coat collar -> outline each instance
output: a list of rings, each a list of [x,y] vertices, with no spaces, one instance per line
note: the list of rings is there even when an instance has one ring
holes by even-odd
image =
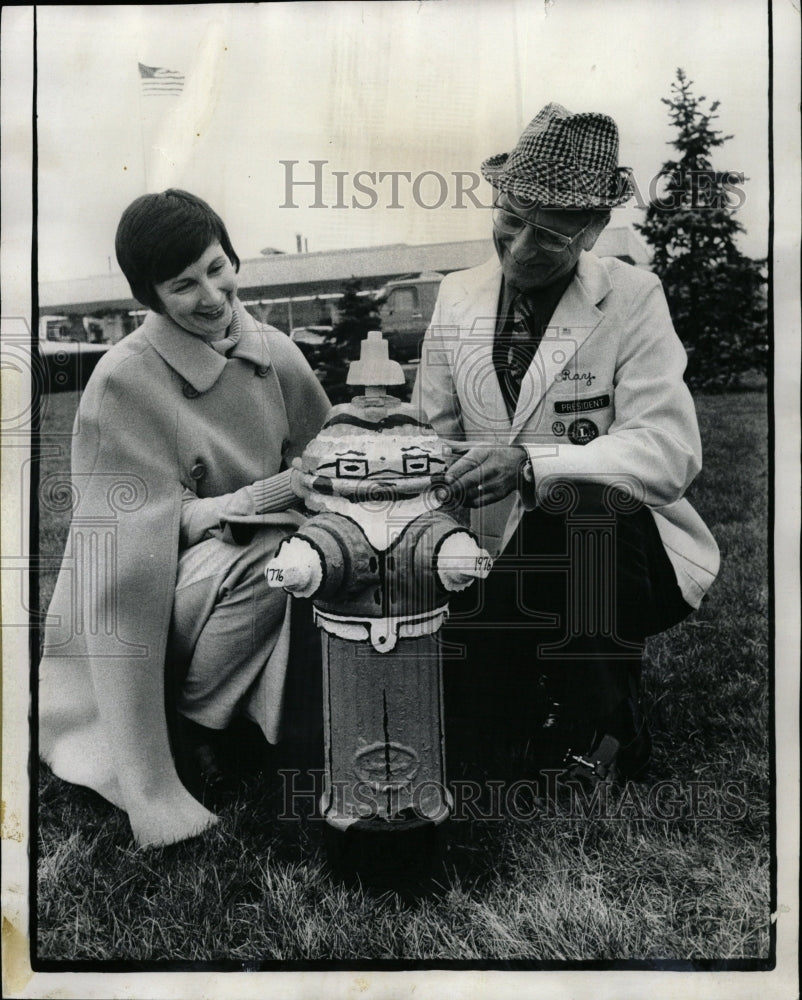
[[[602,259],[591,252],[583,251],[579,256],[574,284],[579,284],[582,289],[584,300],[595,307],[608,295],[612,288],[607,268]]]
[[[183,379],[200,393],[208,391],[217,381],[225,368],[227,359],[205,343],[176,324],[167,315],[149,312],[142,326],[142,334],[168,365]],[[255,320],[239,301],[235,299],[234,306],[240,321],[240,338],[230,355],[248,361],[258,367],[267,368],[271,363],[270,352]]]
[[[566,302],[578,305],[585,303],[595,306],[605,298],[612,288],[605,263],[592,252],[583,251],[579,256],[573,281],[568,286],[555,312],[564,311]],[[454,306],[459,306],[464,300],[475,315],[485,315],[490,310],[495,314],[501,287],[502,271],[499,259],[495,255],[483,264],[462,274],[470,277],[462,287],[462,294],[455,295]],[[578,301],[571,294],[573,289],[582,297]]]

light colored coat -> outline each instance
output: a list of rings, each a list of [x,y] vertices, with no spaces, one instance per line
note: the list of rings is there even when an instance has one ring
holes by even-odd
[[[165,654],[176,580],[182,498],[187,487],[201,497],[218,497],[280,472],[319,430],[329,407],[324,392],[297,347],[282,332],[260,325],[236,302],[242,328],[239,342],[228,360],[165,316],[149,313],[143,325],[108,352],[93,374],[82,397],[74,428],[71,481],[72,525],[46,624],[39,688],[39,747],[42,757],[63,779],[92,788],[127,812],[138,844],[170,843],[195,834],[215,820],[183,787],[176,773],[169,745],[165,713]],[[269,688],[269,717],[259,721],[268,736],[277,737],[288,650],[286,627],[259,681]],[[260,523],[275,531],[276,545],[303,520],[296,510],[261,516]]]
[[[476,268],[449,275],[443,280],[432,320],[423,343],[421,362],[413,396],[440,436],[473,444],[523,445],[529,453],[538,489],[554,478],[625,484],[651,509],[684,598],[696,608],[718,572],[719,554],[714,538],[683,495],[701,468],[701,446],[693,401],[682,377],[688,360],[672,324],[661,285],[656,276],[617,260],[582,252],[574,278],[563,295],[523,382],[516,412],[510,420],[494,368],[492,356],[502,272],[496,257]],[[507,499],[473,511],[472,526],[489,552],[498,555],[509,542],[526,506],[516,491]],[[583,431],[588,441],[576,443]]]

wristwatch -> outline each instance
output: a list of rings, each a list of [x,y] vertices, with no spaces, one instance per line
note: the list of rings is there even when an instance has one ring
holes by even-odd
[[[533,485],[535,481],[535,477],[534,472],[529,455],[526,453],[519,466],[519,474],[525,484]]]

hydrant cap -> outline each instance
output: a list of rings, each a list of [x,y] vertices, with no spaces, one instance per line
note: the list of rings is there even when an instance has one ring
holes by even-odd
[[[379,331],[370,331],[362,342],[359,360],[351,362],[347,378],[347,385],[366,386],[388,386],[405,384],[404,372],[399,363],[389,359],[388,344]]]

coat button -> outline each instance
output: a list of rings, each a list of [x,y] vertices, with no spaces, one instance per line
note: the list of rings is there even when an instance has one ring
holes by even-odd
[[[198,461],[190,468],[190,475],[193,480],[200,480],[206,473],[206,466],[202,462]]]
[[[183,389],[183,394],[188,398],[193,398],[198,397],[199,393],[190,383],[185,383]]]
[[[260,377],[266,377],[268,373],[269,366],[265,365],[261,365],[256,368],[256,374]]]

